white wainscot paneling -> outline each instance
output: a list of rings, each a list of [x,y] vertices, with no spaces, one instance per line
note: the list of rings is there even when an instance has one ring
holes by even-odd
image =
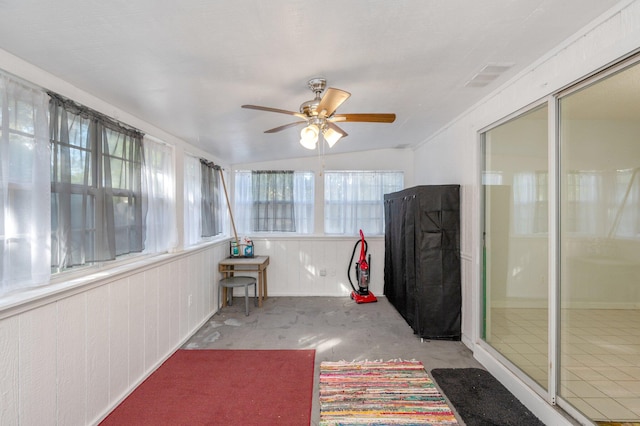
[[[94,423],[110,403],[109,395],[109,304],[104,302],[109,300],[109,286],[101,286],[87,292],[87,314],[88,318],[87,325],[87,424]]]
[[[140,351],[144,349],[140,344],[130,349],[130,323],[134,326],[131,331],[131,335],[143,335],[137,327],[143,326],[143,320],[136,315],[139,311],[134,309],[133,321],[130,319],[129,303],[138,303],[144,296],[140,297],[139,286],[134,286],[132,292],[129,291],[129,278],[124,278],[114,282],[110,285],[109,304],[109,348],[110,360],[109,389],[110,403],[116,404],[127,391],[129,386],[129,359],[133,358],[132,362],[134,365],[140,362]]]
[[[180,335],[186,334],[189,327],[189,317],[188,300],[189,290],[188,286],[189,270],[189,260],[182,258],[177,263],[179,273],[175,284],[178,288],[179,292],[179,307],[180,311],[179,315]]]
[[[19,414],[19,397],[18,393],[19,387],[19,317],[13,317],[4,320],[0,320],[0,395],[2,395],[2,403],[0,406],[0,424],[5,425],[9,425],[18,424]]]
[[[152,368],[159,358],[158,351],[159,294],[158,275],[158,268],[146,270],[143,277],[145,298],[144,301],[144,348],[145,370]],[[139,376],[133,376],[137,379]]]
[[[315,296],[348,297],[352,290],[346,272],[350,270],[353,284],[357,287],[354,269],[354,263],[359,259],[360,245],[358,245],[353,261],[349,262],[358,237],[305,237],[291,238],[279,237],[271,238],[254,238],[256,255],[270,255],[270,261],[267,271],[269,296]],[[367,238],[368,254],[371,254],[371,275],[370,290],[377,295],[382,295],[384,286],[384,237]]]
[[[52,420],[57,418],[57,392],[56,375],[57,371],[56,334],[57,314],[56,304],[50,304],[27,312],[20,316],[19,345],[19,424],[28,425],[43,425],[50,424]]]
[[[86,294],[83,293],[57,302],[58,319],[57,354],[57,386],[58,424],[71,425],[86,424],[87,388],[86,372],[87,328]]]
[[[172,302],[178,299],[178,288],[175,284],[175,276],[174,269],[176,264],[173,262],[158,268],[157,281],[158,279],[158,311],[159,315],[158,322],[158,351],[160,356],[164,357],[170,352],[179,335],[179,310]]]
[[[185,342],[215,311],[217,299],[213,276],[217,277],[217,262],[227,255],[228,244],[224,242],[143,261],[120,268],[101,271],[95,279],[88,275],[83,287],[71,286],[64,291],[0,312],[0,425],[97,424],[162,362]],[[191,294],[191,307],[187,301]]]
[[[147,302],[144,273],[139,273],[128,277],[128,326],[129,332],[127,348],[128,352],[128,357],[127,386],[136,379],[142,376],[146,368],[146,325],[145,306]]]

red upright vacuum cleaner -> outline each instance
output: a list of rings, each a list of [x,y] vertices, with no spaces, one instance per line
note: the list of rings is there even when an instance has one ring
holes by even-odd
[[[377,302],[377,298],[368,290],[370,278],[370,269],[371,255],[368,256],[368,262],[366,258],[367,254],[368,246],[362,230],[360,230],[361,239],[357,241],[354,247],[348,269],[348,278],[352,288],[351,298],[357,303],[368,303]],[[351,279],[351,270],[350,266],[353,261],[358,244],[361,244],[360,256],[359,261],[355,263],[355,272],[358,285],[358,289],[356,289]]]

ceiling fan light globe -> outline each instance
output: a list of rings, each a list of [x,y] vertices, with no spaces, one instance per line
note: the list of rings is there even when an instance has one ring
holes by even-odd
[[[331,128],[327,128],[323,133],[324,138],[331,149],[334,146],[342,136],[339,132],[336,131]]]
[[[312,150],[316,149],[316,141],[310,140],[300,139],[300,143],[303,147],[307,149]]]
[[[307,149],[312,150],[316,148],[316,144],[318,139],[319,131],[318,126],[312,124],[302,129],[300,135],[301,135],[300,144]]]

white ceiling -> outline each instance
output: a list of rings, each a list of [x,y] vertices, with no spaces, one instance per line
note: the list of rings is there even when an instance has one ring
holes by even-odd
[[[56,0],[0,0],[0,44],[1,48],[231,164],[316,155],[299,145],[299,127],[267,135],[264,131],[298,119],[285,115],[239,108],[243,104],[254,104],[297,111],[301,103],[314,97],[306,85],[308,79],[322,75],[330,86],[348,91],[353,95],[339,108],[338,113],[391,112],[398,114],[394,124],[346,123],[340,125],[349,135],[332,148],[332,153],[418,145],[457,116],[614,5],[618,0],[328,0],[317,2],[298,0]],[[488,64],[513,64],[509,70],[483,88],[464,85]]]

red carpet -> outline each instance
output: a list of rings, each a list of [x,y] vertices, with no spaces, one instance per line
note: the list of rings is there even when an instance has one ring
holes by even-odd
[[[315,350],[179,350],[146,380],[103,421],[101,425],[303,425],[310,425],[311,414]]]

